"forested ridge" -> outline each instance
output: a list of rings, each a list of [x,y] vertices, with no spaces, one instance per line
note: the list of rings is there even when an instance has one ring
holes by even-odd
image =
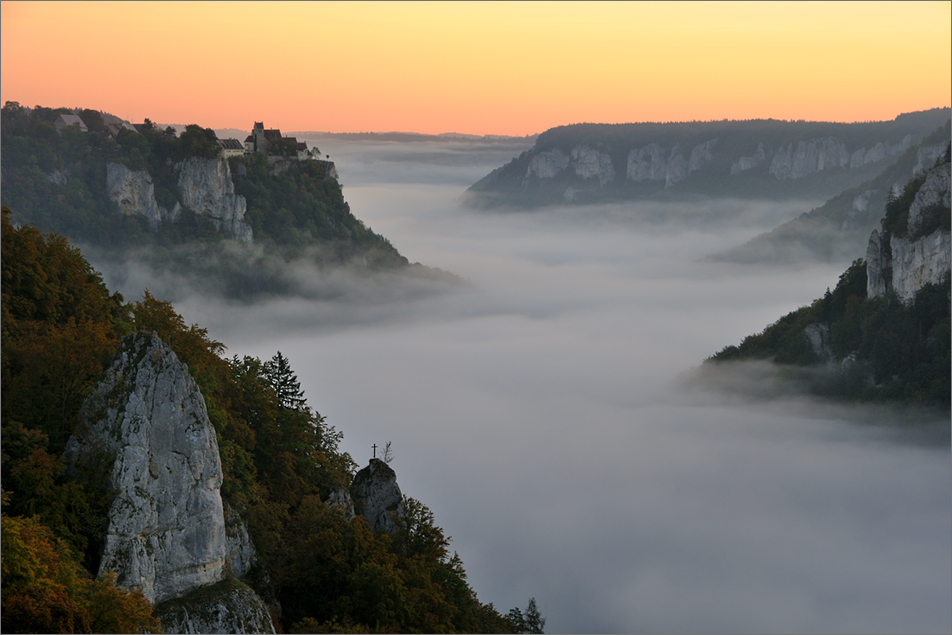
[[[294,279],[283,270],[290,261],[303,260],[316,268],[348,266],[356,272],[399,271],[411,265],[392,244],[353,215],[329,162],[288,159],[281,169],[269,169],[269,158],[259,153],[228,159],[236,194],[246,197],[247,207],[244,220],[252,228],[254,245],[239,243],[225,229],[218,230],[210,219],[186,206],[178,184],[180,164],[190,158],[213,159],[222,152],[215,131],[196,124],[188,125],[179,135],[170,127],[162,129],[148,120],[135,131],[123,127],[115,137],[106,131],[103,113],[90,109],[27,107],[8,101],[0,111],[2,204],[16,211],[16,223],[31,224],[46,232],[55,231],[118,262],[131,257],[159,272],[170,271],[203,287],[231,298],[255,299],[264,294],[298,294]],[[168,211],[177,205],[181,210],[174,220],[164,219],[153,227],[143,215],[121,213],[107,191],[107,164],[119,164],[133,171],[147,172],[153,184],[155,203]],[[79,113],[88,127],[87,133],[72,125],[57,131],[53,125],[59,115]]]
[[[405,497],[404,514],[394,535],[374,533],[360,515],[351,520],[325,503],[331,491],[350,485],[356,464],[338,445],[343,435],[306,403],[288,359],[279,353],[269,360],[224,355],[225,347],[197,325],[187,325],[170,304],[147,293],[134,303],[107,289],[100,276],[65,238],[26,225],[14,226],[11,210],[4,208],[2,222],[2,472],[3,483],[2,624],[4,632],[147,632],[160,628],[142,594],[117,589],[110,578],[95,579],[106,531],[106,513],[112,499],[107,466],[88,460],[67,471],[62,452],[76,425],[82,403],[118,351],[122,336],[137,331],[158,334],[184,363],[201,390],[211,422],[217,433],[223,472],[222,498],[245,521],[260,558],[245,581],[268,603],[277,627],[287,632],[540,632],[544,623],[532,600],[525,611],[514,609],[504,614],[480,600],[468,583],[461,559],[449,550],[449,539],[435,523],[434,514],[421,502]]]
[[[950,335],[950,276],[946,274],[943,282],[922,285],[911,302],[904,303],[892,290],[880,297],[868,297],[867,262],[858,258],[840,277],[835,289],[812,303],[786,315],[760,333],[746,337],[739,345],[726,347],[706,361],[707,365],[740,360],[768,360],[790,368],[815,368],[823,362],[832,362],[825,372],[806,374],[808,386],[814,392],[851,400],[872,401],[894,401],[949,409],[952,405],[952,339]],[[920,174],[910,179],[899,194],[888,194],[880,227],[883,244],[889,244],[892,235],[915,240],[939,231],[949,232],[952,227],[952,209],[939,205],[923,211],[923,221],[913,235],[908,235],[908,221],[911,207],[927,176]],[[823,359],[806,333],[808,328],[823,328],[828,335],[826,344],[828,359]],[[950,163],[949,148],[936,166]]]

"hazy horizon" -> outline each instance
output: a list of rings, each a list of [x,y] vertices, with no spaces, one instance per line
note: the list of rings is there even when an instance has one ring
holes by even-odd
[[[101,109],[131,121],[196,122],[211,128],[238,128],[263,119],[283,130],[403,130],[522,136],[572,122],[678,121],[770,118],[844,122],[890,119],[900,113],[949,106],[952,89],[952,7],[947,3],[926,2],[808,3],[613,3],[276,3],[58,3],[0,2],[0,101]],[[110,72],[78,73],[62,60],[72,58],[80,50],[86,67]],[[254,46],[244,45],[255,32]]]

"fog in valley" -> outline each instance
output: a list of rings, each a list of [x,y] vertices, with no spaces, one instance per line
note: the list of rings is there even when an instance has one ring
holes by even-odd
[[[425,502],[463,560],[473,589],[503,612],[535,596],[549,632],[897,632],[949,632],[952,589],[952,475],[948,418],[878,407],[831,405],[765,389],[769,373],[757,367],[715,373],[715,381],[698,381],[694,371],[705,358],[832,289],[849,262],[767,266],[711,262],[708,258],[817,206],[817,200],[767,204],[738,201],[616,205],[486,213],[460,205],[466,187],[526,148],[509,143],[381,143],[307,139],[335,160],[346,197],[355,215],[394,244],[411,261],[453,272],[466,282],[455,284],[396,275],[369,279],[345,271],[321,275],[303,266],[294,275],[339,289],[337,293],[247,306],[180,291],[175,305],[189,323],[197,322],[228,347],[227,354],[270,358],[278,349],[290,359],[311,406],[346,436],[341,446],[363,467],[371,456],[371,445],[392,441],[394,467],[403,493]],[[107,283],[134,300],[146,285],[161,297],[144,272],[105,269]]]

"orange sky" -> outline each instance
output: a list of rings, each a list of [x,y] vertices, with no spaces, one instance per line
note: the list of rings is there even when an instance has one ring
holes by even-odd
[[[952,92],[952,2],[909,3],[475,3],[297,3],[3,2],[0,30],[0,101],[17,101],[24,105],[92,107],[132,120],[249,129],[255,119],[285,130],[454,132],[523,135],[570,123],[766,118],[847,121],[891,119],[899,113],[949,105]]]

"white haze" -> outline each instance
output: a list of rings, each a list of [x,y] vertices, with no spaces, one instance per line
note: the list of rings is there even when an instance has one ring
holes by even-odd
[[[847,263],[803,265],[787,269],[705,262],[704,256],[732,247],[809,209],[815,201],[782,205],[729,201],[689,204],[626,205],[505,213],[475,212],[458,205],[465,187],[521,151],[520,147],[454,143],[373,144],[320,141],[337,164],[352,211],[411,260],[452,271],[472,284],[441,294],[400,293],[400,279],[383,280],[387,294],[354,293],[329,301],[284,300],[248,308],[195,297],[176,303],[189,322],[200,322],[234,354],[269,358],[279,349],[291,360],[311,405],[346,435],[342,447],[365,465],[373,445],[392,440],[400,488],[429,506],[459,552],[479,597],[504,612],[535,597],[551,632],[949,632],[952,559],[952,475],[947,420],[938,422],[937,438],[903,431],[927,416],[875,408],[821,405],[802,397],[754,401],[736,395],[685,389],[685,374],[710,355],[832,289]]]

